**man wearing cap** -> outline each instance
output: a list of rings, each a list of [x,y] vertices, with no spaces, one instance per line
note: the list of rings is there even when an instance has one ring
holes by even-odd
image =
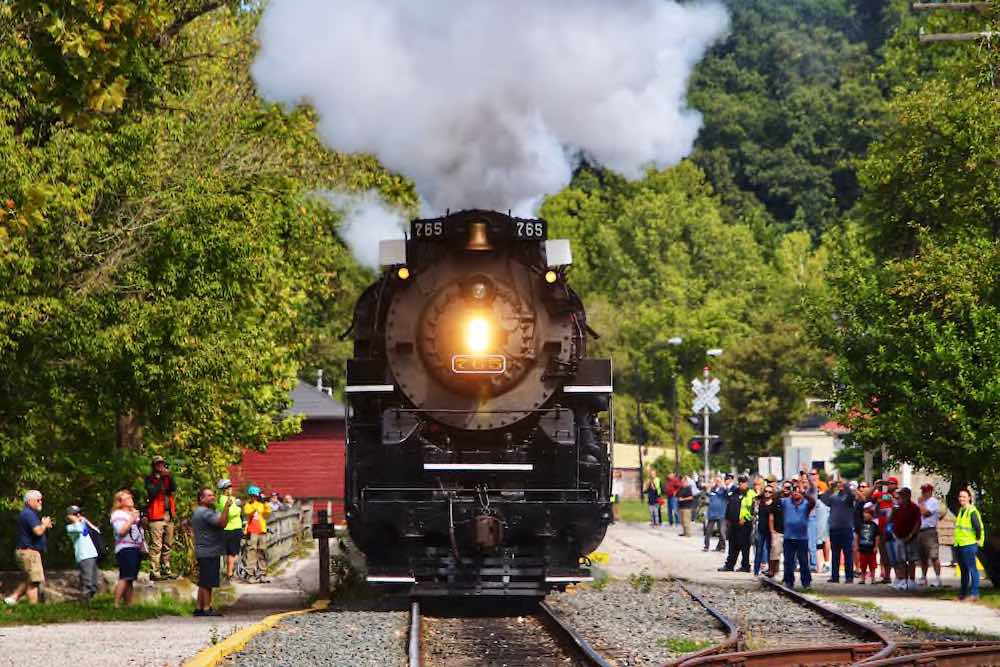
[[[174,495],[176,491],[176,484],[163,457],[155,456],[152,461],[152,473],[145,478],[144,483],[148,498],[146,513],[150,534],[149,559],[150,560],[151,580],[172,579],[177,577],[171,572],[170,558],[174,539],[174,522],[176,515]]]
[[[731,489],[727,495],[726,518],[727,529],[726,534],[729,549],[725,563],[722,567],[718,568],[719,571],[734,571],[737,559],[741,558],[741,571],[750,572],[749,552],[750,544],[750,521],[744,518],[744,500],[750,492],[746,475],[739,475],[738,480],[738,486]]]
[[[876,480],[869,495],[876,504],[877,520],[880,529],[879,552],[879,559],[882,576],[881,583],[890,583],[890,569],[896,565],[896,550],[892,546],[893,537],[889,530],[890,518],[895,504],[898,481],[897,477],[890,477],[886,480]]]
[[[927,574],[931,563],[935,573],[935,579],[930,583],[930,587],[941,587],[942,583],[940,578],[941,566],[939,558],[938,524],[940,508],[940,503],[934,496],[934,486],[930,483],[926,483],[921,486],[921,496],[918,502],[921,518],[920,532],[918,533],[917,544],[922,573],[922,577],[919,583],[922,587],[928,585]]]
[[[100,532],[95,525],[83,516],[81,507],[72,505],[67,508],[66,531],[74,546],[74,555],[80,572],[81,586],[85,599],[89,602],[97,591],[98,573],[98,554],[97,549],[91,536],[93,531]]]
[[[236,563],[239,557],[243,535],[243,524],[240,510],[241,500],[232,497],[232,487],[230,479],[220,479],[217,484],[220,493],[217,498],[215,510],[221,514],[229,500],[234,507],[232,511],[228,513],[228,519],[224,529],[224,544],[226,559],[226,570],[228,579],[233,579]]]
[[[43,498],[40,491],[30,490],[24,495],[24,507],[18,516],[16,522],[16,560],[24,578],[11,596],[4,599],[7,604],[15,605],[22,595],[26,596],[30,604],[37,604],[39,599],[39,589],[45,579],[42,559],[42,555],[46,549],[46,533],[53,525],[50,517],[41,516]]]
[[[898,490],[898,507],[894,510],[890,520],[893,526],[893,531],[897,552],[897,579],[902,579],[902,583],[898,582],[893,586],[901,590],[916,590],[916,564],[919,559],[917,537],[920,527],[920,514],[919,507],[912,501],[910,489],[905,487]]]

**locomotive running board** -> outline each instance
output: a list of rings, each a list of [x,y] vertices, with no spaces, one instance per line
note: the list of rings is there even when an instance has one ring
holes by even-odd
[[[475,463],[461,463],[457,464],[441,463],[425,463],[422,468],[426,471],[448,471],[452,472],[467,471],[494,472],[529,472],[533,471],[533,464],[497,464]]]

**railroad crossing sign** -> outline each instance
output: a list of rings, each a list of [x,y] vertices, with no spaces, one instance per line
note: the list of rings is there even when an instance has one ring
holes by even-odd
[[[718,395],[720,388],[720,382],[718,378],[714,378],[709,381],[703,381],[699,379],[692,380],[692,386],[695,396],[692,408],[695,413],[701,412],[707,408],[710,412],[715,413],[721,410]]]

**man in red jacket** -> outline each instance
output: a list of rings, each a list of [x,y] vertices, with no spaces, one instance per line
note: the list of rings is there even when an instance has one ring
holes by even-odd
[[[152,473],[145,478],[145,487],[149,498],[146,510],[150,534],[149,556],[150,560],[151,580],[172,579],[177,577],[171,571],[170,558],[174,537],[174,526],[176,515],[174,496],[176,489],[176,484],[163,457],[157,456],[152,459]]]

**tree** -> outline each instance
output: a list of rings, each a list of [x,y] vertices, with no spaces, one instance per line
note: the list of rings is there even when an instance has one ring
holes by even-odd
[[[330,342],[349,325],[349,298],[366,278],[336,235],[339,220],[313,192],[329,187],[379,188],[396,201],[416,202],[411,187],[367,157],[327,153],[314,136],[315,119],[305,111],[287,115],[256,100],[248,75],[256,13],[214,6],[195,17],[181,5],[154,30],[127,31],[126,53],[157,52],[158,74],[142,80],[146,92],[113,107],[92,108],[83,103],[64,121],[66,101],[52,96],[56,89],[15,86],[0,101],[0,149],[6,158],[0,170],[0,391],[0,487],[9,490],[3,505],[14,509],[21,490],[38,486],[55,503],[107,507],[116,487],[136,486],[153,453],[170,457],[191,498],[195,485],[222,474],[246,447],[262,448],[271,439],[296,430],[296,420],[281,417],[290,390],[303,363],[334,364],[347,351]],[[0,30],[0,81],[17,81],[21,73],[47,67],[42,47],[17,49],[18,42],[33,39],[39,12],[65,10],[60,20],[82,26],[99,8],[79,3],[49,10],[27,3],[15,4],[17,20]],[[122,63],[97,65],[86,76],[112,77]],[[42,73],[57,79],[75,74],[59,65]],[[210,6],[190,4],[191,13]]]

